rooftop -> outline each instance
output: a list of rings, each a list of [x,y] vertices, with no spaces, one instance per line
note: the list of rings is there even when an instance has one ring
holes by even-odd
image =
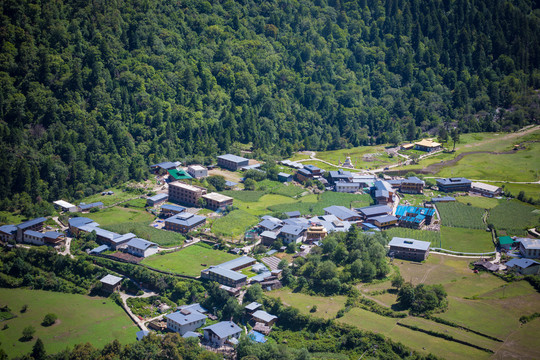
[[[384,223],[392,221],[396,221],[398,220],[397,217],[396,217],[392,215],[380,215],[382,216],[378,216],[371,218],[371,220],[376,221],[380,223]]]
[[[168,171],[169,175],[173,177],[175,180],[192,179],[192,178],[186,171],[182,170],[173,169],[169,169]]]
[[[27,230],[23,233],[28,236],[33,236],[39,238],[43,238],[43,234],[39,232],[31,230]]]
[[[238,333],[242,331],[240,327],[233,322],[231,321],[223,321],[213,325],[203,328],[203,330],[209,330],[216,334],[218,337],[222,339],[227,337]]]
[[[71,208],[76,206],[66,201],[62,200],[56,200],[58,201],[54,201],[53,204],[57,205],[63,208]]]
[[[245,306],[245,309],[249,311],[254,311],[262,307],[262,304],[261,304],[257,302],[251,302],[251,303]]]
[[[294,225],[290,225],[286,224],[281,230],[282,235],[283,234],[287,234],[297,236],[304,230],[304,228],[299,226]]]
[[[8,234],[13,234],[17,232],[17,227],[14,225],[2,225],[4,226],[0,226],[0,232],[2,232]]]
[[[457,184],[455,185],[462,184],[471,184],[471,180],[461,177],[457,177],[459,178],[444,178],[438,179],[436,180],[437,184],[446,185]]]
[[[334,205],[323,209],[325,210],[324,211],[330,214],[334,215],[338,218],[342,220],[346,220],[352,217],[357,217],[358,215],[359,214],[343,206],[340,206]]]
[[[182,212],[166,219],[165,221],[168,222],[177,224],[185,226],[191,226],[203,221],[206,220],[206,217],[200,215],[196,215],[189,213]]]
[[[449,196],[439,197],[441,196],[430,199],[433,202],[448,202],[455,201],[457,200],[453,197]]]
[[[277,239],[278,234],[274,232],[270,231],[265,231],[260,234],[261,237],[264,237],[272,239]]]
[[[174,182],[172,182],[168,185],[170,186],[177,187],[191,191],[198,192],[202,190],[206,190],[204,188],[191,185],[178,181]]]
[[[162,194],[159,194],[149,197],[148,200],[154,201],[154,202],[168,199],[168,194],[164,193],[160,193]]]
[[[279,172],[278,175],[278,177],[284,177],[288,178],[289,177],[293,175],[287,173],[281,172]]]
[[[187,208],[183,207],[177,205],[165,204],[161,206],[161,210],[165,210],[181,212],[185,211],[186,209]]]
[[[474,188],[484,190],[484,191],[495,192],[499,191],[501,189],[500,187],[484,183],[478,182],[472,182],[471,185]]]
[[[105,205],[101,202],[93,202],[95,203],[85,204],[83,203],[79,204],[79,208],[82,210],[85,210],[97,207],[103,206]]]
[[[424,185],[425,183],[425,182],[417,177],[413,176],[403,180],[403,184],[404,183],[421,184]]]
[[[231,280],[234,281],[238,281],[247,279],[247,276],[238,272],[218,266],[214,266],[202,271],[207,271],[218,275]]]
[[[506,245],[513,244],[515,241],[509,236],[503,236],[499,237],[499,243],[502,245]]]
[[[242,162],[249,161],[249,159],[241,157],[236,155],[230,154],[226,154],[224,155],[218,156],[218,159],[222,159],[233,162],[238,163]]]
[[[199,171],[206,170],[206,168],[200,165],[191,165],[187,168],[195,171]]]
[[[294,211],[290,212],[286,212],[285,214],[289,217],[297,217],[301,216],[301,215],[300,211]]]
[[[520,241],[523,247],[528,250],[537,249],[539,249],[540,251],[540,240],[536,239],[525,238],[521,238]]]
[[[281,220],[280,222],[276,222],[269,219],[265,219],[258,223],[258,225],[265,228],[269,230],[274,230],[279,227],[281,226]]]
[[[392,212],[392,210],[389,206],[385,205],[372,205],[374,206],[370,206],[356,209],[360,214],[362,214],[367,217],[375,215],[384,213],[388,214]]]
[[[441,146],[441,144],[428,139],[424,139],[419,142],[417,142],[414,144],[420,146],[425,147],[437,147]]]
[[[206,319],[207,317],[208,316],[204,315],[197,311],[192,311],[185,309],[180,311],[179,311],[166,315],[166,318],[171,320],[181,325],[185,324],[189,324],[195,322]]]
[[[428,250],[431,244],[428,242],[413,239],[405,238],[395,237],[387,244],[391,247],[393,246],[405,248],[426,251]]]
[[[20,224],[16,225],[17,228],[23,230],[29,227],[31,227],[44,222],[47,220],[45,217],[40,217],[30,220],[29,220]]]
[[[219,202],[223,202],[233,200],[233,198],[228,196],[224,195],[214,192],[201,196],[204,198],[213,200]]]
[[[243,266],[247,266],[251,263],[256,261],[254,258],[246,256],[242,256],[242,257],[237,258],[218,265],[220,267],[226,269],[230,269],[237,268]]]
[[[159,167],[166,170],[176,168],[177,164],[178,163],[170,162],[163,162],[156,164],[150,166],[153,167]]]
[[[507,262],[506,265],[508,267],[512,267],[516,266],[524,269],[528,267],[536,265],[540,265],[540,263],[534,260],[521,258],[521,259],[514,258]]]
[[[137,238],[132,238],[127,244],[127,245],[143,251],[144,251],[153,246],[157,246],[158,245],[154,243],[143,239]]]
[[[270,314],[265,311],[261,310],[257,310],[256,312],[252,314],[253,317],[264,321],[265,322],[269,322],[273,320],[277,319],[277,316],[273,315]]]
[[[110,285],[115,286],[120,282],[122,281],[122,278],[120,277],[109,274],[108,274],[100,280],[100,282],[106,284]]]
[[[93,220],[86,217],[75,217],[68,220],[69,226],[76,227],[78,227],[89,224],[94,222]]]

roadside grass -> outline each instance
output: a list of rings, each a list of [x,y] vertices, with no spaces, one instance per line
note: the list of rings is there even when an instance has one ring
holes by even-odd
[[[223,237],[232,238],[230,237],[236,238],[240,237],[250,228],[257,224],[259,220],[257,217],[243,210],[234,210],[226,215],[215,220],[212,226],[212,232],[216,235],[225,236]]]
[[[486,225],[482,220],[486,210],[480,208],[466,205],[459,202],[450,202],[448,203],[439,203],[436,205],[441,217],[441,224],[444,226],[448,226],[472,229],[485,229]]]
[[[329,297],[317,296],[313,296],[301,293],[295,293],[289,288],[285,287],[278,290],[267,292],[266,295],[276,298],[280,298],[285,305],[291,306],[299,309],[301,313],[314,316],[321,317],[327,319],[335,318],[338,311],[344,307],[346,300],[346,296],[335,296]],[[317,305],[317,311],[313,313],[310,313],[310,309],[315,305]]]
[[[500,200],[494,198],[490,198],[482,196],[459,196],[455,198],[459,203],[467,205],[470,204],[471,206],[483,209],[491,209],[500,204]]]
[[[81,199],[76,202],[76,204],[83,202],[87,204],[95,202],[102,202],[105,206],[109,206],[119,202],[134,198],[141,196],[140,194],[124,191],[120,188],[111,188],[103,191],[112,191],[115,193],[112,195],[101,195],[101,192]]]
[[[289,159],[289,160],[294,161],[306,159],[309,159],[310,157],[309,155],[300,153],[294,153]]]
[[[516,231],[516,235],[522,234],[524,230],[530,227],[534,227],[540,225],[540,211],[535,207],[516,200],[511,200],[509,201],[503,201],[496,207],[490,210],[488,222],[494,225],[497,230],[505,230],[509,235]]]
[[[406,228],[396,227],[398,228],[392,228],[384,232],[389,236],[389,239],[396,237],[409,238],[424,241],[430,242],[432,247],[439,247],[441,243],[441,239],[440,232],[434,231],[418,230]]]
[[[441,226],[441,236],[442,248],[448,250],[462,252],[477,253],[494,251],[495,247],[493,243],[491,233],[484,230],[460,228],[454,227]]]
[[[201,270],[208,268],[209,266],[216,265],[237,258],[237,256],[218,250],[214,250],[204,245],[199,244],[195,244],[178,251],[166,254],[156,254],[144,259],[141,263],[157,269],[190,276],[199,276]]]
[[[8,328],[0,331],[0,340],[2,347],[10,357],[21,356],[31,351],[36,339],[40,338],[44,343],[46,352],[50,354],[59,352],[76,344],[89,342],[95,347],[100,348],[117,338],[123,345],[136,341],[135,334],[139,329],[132,322],[123,309],[111,300],[106,298],[36,290],[0,288],[0,299],[2,299],[2,305],[8,305],[18,317],[1,322],[3,326],[8,324]],[[37,330],[32,341],[24,342],[20,341],[23,329],[28,326],[32,326]],[[40,324],[47,313],[55,313],[58,317],[57,323],[49,327],[44,327]],[[24,313],[18,312],[24,303],[28,305],[28,310]]]

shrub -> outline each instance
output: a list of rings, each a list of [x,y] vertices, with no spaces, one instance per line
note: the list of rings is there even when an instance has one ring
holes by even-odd
[[[28,326],[23,329],[22,336],[23,341],[28,341],[32,339],[34,334],[35,334],[35,328],[31,326]]]
[[[310,310],[311,313],[315,313],[317,310],[317,305],[314,305]]]
[[[49,326],[53,325],[56,321],[57,319],[57,315],[53,313],[49,313],[47,314],[46,314],[41,324],[43,325],[41,326]]]

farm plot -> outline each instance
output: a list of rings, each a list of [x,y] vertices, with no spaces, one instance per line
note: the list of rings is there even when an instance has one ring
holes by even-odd
[[[487,226],[483,223],[483,218],[485,211],[479,208],[462,204],[457,202],[452,203],[441,203],[436,205],[441,217],[442,225],[447,226],[474,229],[483,229]]]
[[[413,229],[405,228],[392,228],[385,231],[388,235],[390,239],[393,237],[398,237],[414,239],[424,241],[430,242],[432,247],[440,247],[441,243],[441,237],[440,232],[434,231],[417,230]]]
[[[497,230],[506,230],[507,233],[517,232],[516,235],[521,234],[526,228],[537,226],[540,224],[540,210],[535,208],[535,207],[521,202],[517,200],[512,200],[510,201],[504,201],[496,207],[490,210],[488,220],[488,222],[494,225]]]
[[[250,191],[232,190],[228,190],[226,191],[222,191],[221,193],[227,196],[233,197],[234,199],[239,200],[245,202],[255,202],[259,200],[264,194],[265,196],[265,191]]]
[[[251,227],[255,225],[259,221],[257,217],[243,210],[234,210],[228,214],[223,217],[216,219],[213,224],[211,229],[214,234],[229,237],[237,237],[243,234],[247,230]]]

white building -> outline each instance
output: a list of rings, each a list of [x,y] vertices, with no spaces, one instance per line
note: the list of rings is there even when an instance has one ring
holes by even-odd
[[[519,238],[520,243],[519,250],[523,257],[532,258],[536,258],[540,257],[540,240],[536,239],[525,238],[521,238],[520,240]]]
[[[207,177],[208,175],[208,170],[204,167],[200,165],[190,165],[187,170],[187,171],[192,177],[197,179]]]
[[[207,316],[202,314],[198,311],[187,309],[183,309],[179,311],[166,316],[167,322],[167,328],[173,331],[177,332],[182,335],[189,331],[194,331],[205,324]]]
[[[336,182],[335,185],[335,190],[336,192],[347,193],[356,193],[360,188],[360,183],[354,182]]]
[[[133,255],[141,257],[146,257],[154,254],[158,252],[158,246],[154,243],[143,239],[137,238],[132,238],[127,244],[127,252]]]
[[[220,346],[224,345],[228,341],[234,343],[240,336],[242,332],[242,329],[232,321],[223,321],[216,324],[203,328],[204,332],[204,338]]]
[[[53,202],[55,208],[59,209],[63,211],[73,212],[77,212],[78,211],[78,207],[77,206],[63,200],[58,200]]]
[[[502,191],[503,190],[499,187],[492,185],[484,183],[478,182],[472,182],[471,185],[471,192],[478,193],[484,196],[491,197],[497,196],[501,195]]]

